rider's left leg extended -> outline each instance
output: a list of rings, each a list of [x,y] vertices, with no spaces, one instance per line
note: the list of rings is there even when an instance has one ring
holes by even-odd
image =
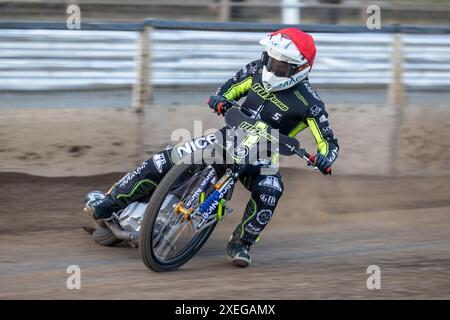
[[[260,234],[272,218],[276,206],[283,193],[284,187],[281,175],[278,173],[273,175],[265,175],[241,176],[241,181],[247,189],[251,191],[251,197],[248,203],[241,222],[236,228],[233,233],[228,244],[227,250],[228,256],[236,265],[244,267],[249,266],[251,259],[249,252],[250,246],[258,240]]]
[[[93,218],[97,220],[106,220],[110,218],[113,213],[125,208],[131,203],[146,197],[152,194],[158,184],[173,165],[171,157],[171,149],[166,149],[156,154],[128,173],[111,188],[104,199],[95,202],[86,206]]]

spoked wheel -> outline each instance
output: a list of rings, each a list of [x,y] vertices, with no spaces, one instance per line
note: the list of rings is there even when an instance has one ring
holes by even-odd
[[[193,257],[208,239],[216,224],[213,224],[199,232],[195,232],[191,222],[185,219],[183,215],[175,212],[174,208],[180,201],[184,203],[188,200],[211,170],[207,165],[194,164],[190,165],[180,164],[172,168],[166,175],[157,188],[152,196],[143,219],[140,232],[140,250],[142,259],[147,267],[158,272],[174,270],[180,267]],[[213,184],[218,179],[217,174],[205,190],[205,197],[214,191]],[[198,199],[191,207],[196,208],[200,204]]]

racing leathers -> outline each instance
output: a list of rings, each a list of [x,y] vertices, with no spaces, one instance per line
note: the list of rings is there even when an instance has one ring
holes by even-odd
[[[238,100],[246,95],[242,106],[247,110],[247,115],[261,120],[286,135],[293,137],[309,126],[317,144],[317,152],[323,155],[331,164],[337,159],[339,147],[338,142],[332,131],[324,104],[306,79],[285,90],[270,93],[266,91],[262,83],[262,64],[259,59],[248,64],[240,70],[217,90],[216,95],[224,97],[229,100]],[[259,171],[250,169],[240,176],[240,180],[251,193],[251,197],[247,205],[241,222],[234,231],[232,238],[241,240],[250,245],[255,242],[272,217],[277,204],[283,193],[284,187],[280,173],[263,174]],[[105,200],[107,209],[94,212],[94,219],[105,219],[111,215],[110,211],[125,207],[130,203],[150,195],[164,176],[174,164],[171,147],[156,154],[124,177],[114,186]],[[206,136],[199,145],[206,146],[210,143],[215,143]]]

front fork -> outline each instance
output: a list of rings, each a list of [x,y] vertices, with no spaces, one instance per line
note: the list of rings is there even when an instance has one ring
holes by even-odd
[[[204,191],[211,179],[206,183],[204,182],[208,180],[209,174],[194,193],[193,197],[197,195],[200,199],[200,206],[196,209],[190,208],[190,205],[195,202],[192,198],[188,200],[187,205],[184,205],[181,201],[176,205],[174,209],[176,213],[183,214],[185,220],[190,220],[196,233],[221,220],[223,213],[223,209],[227,210],[225,207],[225,198],[228,193],[232,191],[237,180],[239,174],[231,169],[227,169],[225,174],[214,186],[214,191],[205,199],[203,199],[204,195]],[[211,214],[217,210],[217,214]],[[198,192],[202,189],[200,193]]]

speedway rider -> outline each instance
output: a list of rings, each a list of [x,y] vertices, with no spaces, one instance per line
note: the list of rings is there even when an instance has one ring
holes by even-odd
[[[327,170],[337,158],[339,149],[338,142],[332,131],[324,104],[309,83],[308,74],[313,66],[316,50],[312,36],[296,28],[286,28],[268,35],[258,42],[265,47],[261,59],[250,62],[227,81],[208,99],[208,105],[216,112],[223,115],[227,112],[227,101],[232,100],[236,101],[246,96],[242,106],[252,111],[252,116],[265,122],[282,133],[293,137],[306,128],[310,129],[317,144],[317,153],[314,157],[315,164],[323,174],[327,174]],[[234,231],[227,246],[227,254],[236,266],[246,267],[251,264],[250,246],[258,240],[260,234],[272,217],[277,204],[283,193],[284,188],[280,172],[266,175],[251,169],[248,174],[244,173],[239,179],[252,194],[246,208],[241,222]],[[117,182],[104,199],[87,208],[95,219],[100,220],[111,219],[112,213],[123,209],[131,203],[150,195],[173,165],[170,148],[163,150],[144,162]]]

